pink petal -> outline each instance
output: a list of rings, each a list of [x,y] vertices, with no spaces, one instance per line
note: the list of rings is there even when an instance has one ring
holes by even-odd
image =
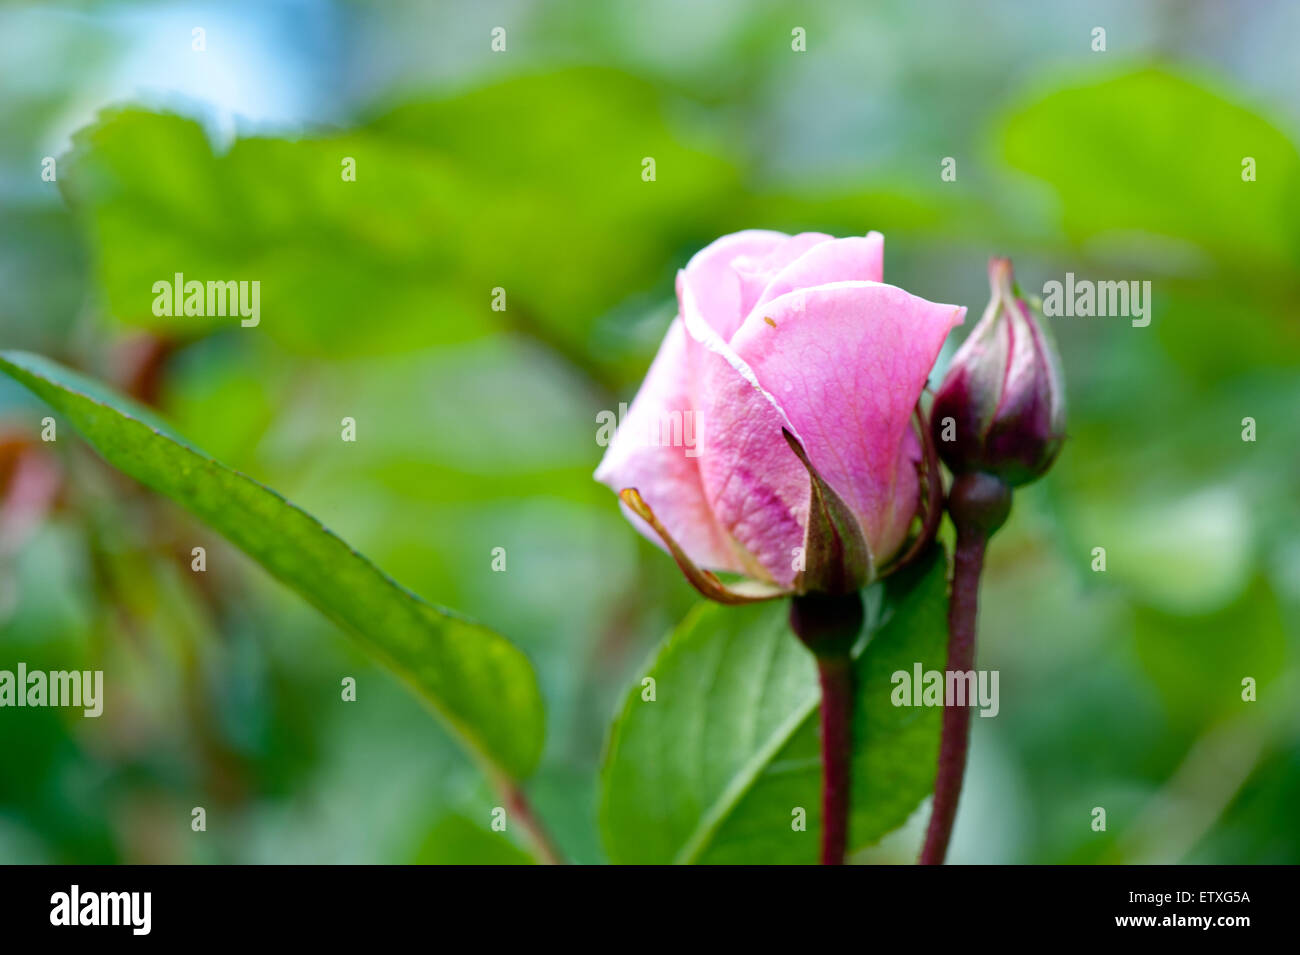
[[[844,281],[883,282],[883,234],[874,231],[863,237],[850,237],[822,242],[814,245],[775,274],[767,284],[751,310],[795,290]]]
[[[704,496],[696,454],[700,447],[699,420],[691,401],[687,337],[681,319],[674,319],[638,393],[610,443],[594,477],[617,492],[634,487],[688,556],[700,566],[717,570],[740,571],[743,567],[734,554],[734,549],[715,520]],[[623,510],[644,535],[663,548],[659,535],[623,504]]]
[[[680,303],[684,287],[689,286],[701,314],[725,338],[739,325],[744,316],[740,310],[742,295],[740,278],[731,265],[736,258],[765,255],[789,237],[783,233],[766,230],[746,230],[719,238],[695,254],[677,276],[677,290]]]
[[[796,576],[794,549],[802,548],[809,501],[809,479],[806,469],[789,448],[780,432],[783,426],[798,434],[770,395],[762,390],[752,369],[745,364],[701,314],[690,285],[680,283],[693,389],[692,399],[697,410],[701,452],[698,462],[706,500],[719,526],[736,542],[747,573],[759,580],[772,580],[788,588]]]
[[[717,521],[758,565],[747,568],[750,575],[789,587],[796,577],[795,552],[803,546],[810,490],[809,474],[785,442],[780,431],[787,424],[781,412],[720,354],[696,345],[694,358],[697,363],[697,400],[703,439],[699,467],[704,494]]]
[[[806,233],[792,237],[780,232],[765,230],[747,230],[722,237],[698,252],[678,274],[678,294],[680,303],[684,287],[689,287],[705,320],[726,340],[735,332],[774,274],[815,245],[829,240],[830,236],[818,233]]]
[[[831,236],[821,233],[808,232],[789,237],[763,255],[740,256],[733,260],[732,266],[740,276],[741,288],[740,319],[748,315],[768,285],[775,276],[816,248],[833,240]],[[850,278],[853,276],[841,276],[838,278]],[[822,282],[834,280],[824,278]]]
[[[920,489],[918,470],[923,454],[919,440],[911,423],[904,431],[899,455],[896,463],[891,501],[878,537],[881,552],[878,556],[873,552],[877,567],[886,561],[906,539],[918,506]]]
[[[892,286],[867,282],[839,282],[790,292],[757,308],[731,340],[732,351],[785,413],[816,468],[859,518],[877,565],[890,557],[902,542],[916,503],[917,484],[905,459],[917,453],[916,444],[907,440],[910,417],[948,331],[963,320],[965,308],[931,303]],[[713,422],[710,417],[709,441],[700,460],[706,493],[713,496],[708,459],[713,450]],[[766,442],[775,449],[780,438],[778,433]]]

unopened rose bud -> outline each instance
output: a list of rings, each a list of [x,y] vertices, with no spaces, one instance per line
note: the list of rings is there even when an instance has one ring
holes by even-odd
[[[931,456],[913,427],[914,412],[933,363],[950,329],[964,319],[964,308],[931,303],[882,282],[883,236],[835,238],[815,232],[794,235],[752,230],[721,238],[696,255],[677,278],[679,318],[673,322],[623,425],[618,428],[595,476],[616,491],[641,530],[666,547],[693,586],[708,598],[729,604],[796,594],[850,595],[901,563],[925,533],[913,534],[914,517],[938,517],[938,501],[928,501]],[[697,422],[699,439],[690,449],[660,440],[647,443],[637,436],[664,433],[663,421]],[[744,580],[725,584],[713,571],[736,573]],[[820,618],[810,602],[802,619]]]
[[[1064,384],[1059,355],[1047,329],[1017,292],[1010,259],[992,258],[989,269],[992,298],[981,319],[956,354],[931,408],[931,427],[938,453],[955,475],[986,472],[1014,487],[1039,478],[1054,461],[1064,438],[1065,405]]]

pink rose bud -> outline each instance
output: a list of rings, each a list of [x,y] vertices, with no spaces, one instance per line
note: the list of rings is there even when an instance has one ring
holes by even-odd
[[[805,592],[847,592],[873,580],[906,543],[915,517],[937,486],[937,475],[925,472],[924,430],[913,429],[913,414],[931,367],[950,329],[963,320],[964,308],[931,303],[882,282],[883,236],[835,239],[825,234],[746,231],[721,238],[694,256],[677,278],[679,313],[594,476],[616,491],[639,529],[669,551],[692,583],[712,600],[739,602]],[[724,585],[711,570],[744,575],[740,583]]]
[[[931,427],[937,452],[955,475],[986,472],[1013,486],[1029,483],[1043,474],[1054,460],[1064,439],[1065,405],[1064,381],[1059,356],[1045,323],[1041,323],[1018,293],[1010,259],[993,258],[989,270],[992,298],[983,316],[957,352],[936,397],[931,410]]]

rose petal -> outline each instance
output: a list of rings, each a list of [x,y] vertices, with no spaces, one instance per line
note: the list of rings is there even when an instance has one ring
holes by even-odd
[[[679,308],[684,286],[688,286],[704,319],[726,340],[735,332],[774,274],[812,247],[832,237],[819,233],[805,233],[792,237],[780,232],[765,230],[747,230],[720,238],[696,254],[678,274]]]
[[[703,597],[725,604],[736,605],[769,600],[787,595],[788,591],[772,585],[751,580],[743,580],[731,586],[724,584],[712,573],[699,567],[685,552],[642,498],[636,488],[625,488],[619,494],[621,501],[657,533],[663,545],[673,558],[688,581]]]
[[[700,447],[699,418],[691,402],[687,337],[681,319],[674,319],[642,385],[593,476],[616,492],[635,487],[682,549],[697,565],[718,570],[739,571],[744,567],[734,554],[734,549],[715,520],[705,498],[696,456]],[[624,504],[622,509],[645,536],[662,547],[660,536]]]
[[[789,237],[762,255],[742,255],[733,260],[732,266],[740,276],[741,287],[740,320],[748,315],[774,277],[821,245],[834,241],[832,237],[822,233],[808,232]],[[815,284],[822,284],[835,278],[826,278]],[[837,278],[854,278],[850,275]]]
[[[731,341],[732,349],[793,425],[812,463],[858,517],[877,564],[883,563],[902,542],[915,507],[917,489],[911,462],[903,460],[916,453],[915,439],[908,445],[909,419],[949,329],[962,321],[965,308],[932,303],[892,286],[868,282],[839,282],[790,292],[768,302],[752,313]],[[709,417],[709,440],[700,463],[706,494],[713,498],[709,458],[714,449],[713,420]],[[755,435],[748,444],[778,447],[773,438]],[[754,467],[774,468],[775,449]]]
[[[906,539],[919,503],[920,484],[917,472],[923,457],[922,448],[913,427],[909,423],[904,432],[896,467],[890,503],[886,513],[886,518],[878,537],[880,549],[887,550],[880,559],[880,563],[886,561]]]
[[[814,245],[779,271],[772,277],[751,309],[757,308],[791,291],[838,282],[851,281],[883,282],[883,234],[874,231],[863,237],[850,237],[821,242]]]
[[[776,401],[759,386],[756,375],[702,316],[689,285],[678,282],[682,290],[683,322],[688,334],[687,346],[700,441],[699,469],[706,499],[719,526],[734,540],[751,576],[790,587],[796,575],[794,552],[802,546],[810,486],[807,471],[785,443],[780,430],[787,427],[798,438],[798,431],[785,417]],[[773,435],[782,444],[779,448],[772,443]]]
[[[734,260],[743,256],[763,256],[789,237],[783,233],[766,230],[745,230],[718,239],[695,254],[677,276],[677,290],[680,303],[684,286],[689,284],[702,316],[721,333],[728,337],[744,317],[740,310],[742,297],[739,276],[732,266]]]

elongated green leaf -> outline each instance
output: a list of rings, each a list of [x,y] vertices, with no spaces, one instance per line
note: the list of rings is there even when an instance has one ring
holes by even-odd
[[[785,602],[744,607],[700,604],[669,637],[647,675],[654,679],[654,701],[639,680],[631,691],[612,733],[603,774],[601,825],[611,860],[626,863],[813,863],[819,850],[821,772],[818,754],[818,686],[811,656],[788,631]],[[903,823],[934,785],[940,715],[938,708],[893,707],[890,675],[920,662],[925,669],[942,669],[945,657],[945,564],[937,549],[928,562],[903,581],[893,581],[886,599],[887,617],[856,661],[858,693],[854,730],[851,849],[863,848]],[[806,811],[806,832],[791,826],[800,807]]]
[[[544,728],[543,706],[534,673],[524,655],[500,635],[424,601],[396,583],[311,516],[266,487],[200,453],[139,408],[92,381],[37,355],[0,351],[0,370],[24,385],[72,423],[111,465],[175,500],[233,542],[334,621],[356,636],[364,649],[392,669],[441,715],[450,728],[488,768],[518,779],[533,769],[541,750]]]

